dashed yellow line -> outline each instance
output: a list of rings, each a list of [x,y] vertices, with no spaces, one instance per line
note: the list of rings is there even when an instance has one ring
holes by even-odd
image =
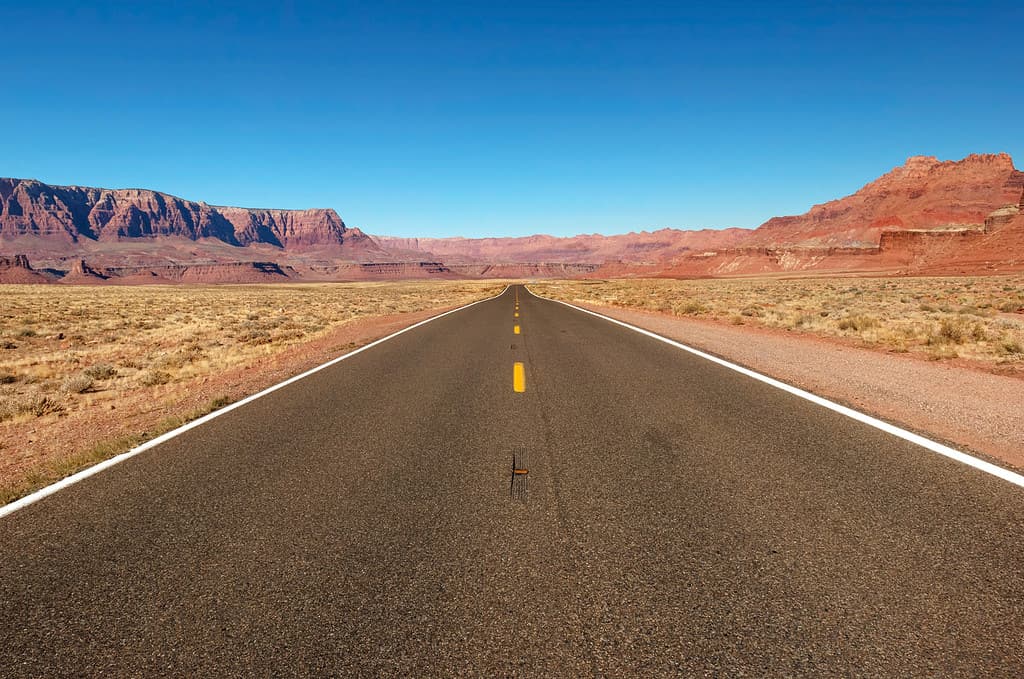
[[[513,391],[519,393],[525,392],[525,388],[526,384],[525,379],[525,370],[523,362],[514,362],[513,367]]]
[[[521,334],[520,324],[515,324],[514,327],[514,334],[518,335]]]
[[[519,316],[519,312],[517,311],[515,312],[514,313],[514,318],[518,318]]]

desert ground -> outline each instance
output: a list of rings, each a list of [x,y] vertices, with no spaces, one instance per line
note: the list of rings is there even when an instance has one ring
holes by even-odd
[[[282,285],[101,287],[0,286],[4,303],[0,316],[0,503],[6,502],[372,340],[448,308],[498,293],[504,282],[420,281],[416,282]],[[809,339],[838,348],[847,347],[1013,378],[1024,378],[1024,276],[1015,277],[673,280],[571,280],[534,282],[530,288],[537,294],[589,306],[652,313],[678,322],[697,321],[706,325],[702,333],[726,341],[720,353],[740,355],[739,345],[761,346],[755,333],[770,333],[785,344],[782,353],[811,353],[830,361]],[[987,429],[989,437],[974,448],[1010,460],[992,441],[1002,438],[998,427],[950,419],[961,429]],[[892,364],[883,362],[866,369],[880,380]],[[921,419],[921,426],[935,432],[932,421]],[[874,411],[901,419],[880,406]],[[935,408],[924,402],[922,412]]]
[[[1024,293],[1024,279],[1017,277],[791,279],[566,281],[531,285],[535,293],[570,302],[726,359],[776,379],[1010,468],[1024,471],[1024,421],[1018,405],[1024,397]]]
[[[498,294],[505,283],[432,281],[428,282],[291,285],[98,287],[0,286],[0,500],[2,504],[272,384],[439,311]]]
[[[733,279],[678,280],[666,279],[569,281],[545,282],[530,287],[538,294],[569,302],[651,311],[677,317],[711,320],[738,326],[752,326],[805,334],[847,344],[937,361],[949,361],[990,372],[1024,376],[1024,275],[1002,277]]]

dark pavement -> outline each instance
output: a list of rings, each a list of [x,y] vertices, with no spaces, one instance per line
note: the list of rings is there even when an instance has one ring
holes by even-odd
[[[438,319],[244,406],[0,520],[0,676],[579,675],[634,676],[1024,676],[1024,493],[1020,488],[619,326],[519,291],[522,335],[513,335],[514,287],[501,297]],[[512,363],[525,364],[525,392],[513,392]],[[513,455],[529,473],[512,477]]]

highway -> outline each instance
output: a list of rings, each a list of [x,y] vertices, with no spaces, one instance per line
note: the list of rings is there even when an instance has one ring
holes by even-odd
[[[440,676],[1024,676],[1024,489],[643,335],[511,286],[502,296],[439,318],[245,405],[0,519],[0,676]]]

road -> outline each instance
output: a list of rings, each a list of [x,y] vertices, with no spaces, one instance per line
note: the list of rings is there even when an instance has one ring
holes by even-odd
[[[1024,672],[1024,490],[625,328],[531,295],[518,285],[498,297],[436,320],[254,401],[0,520],[0,676],[165,676],[410,675],[1021,676]]]

